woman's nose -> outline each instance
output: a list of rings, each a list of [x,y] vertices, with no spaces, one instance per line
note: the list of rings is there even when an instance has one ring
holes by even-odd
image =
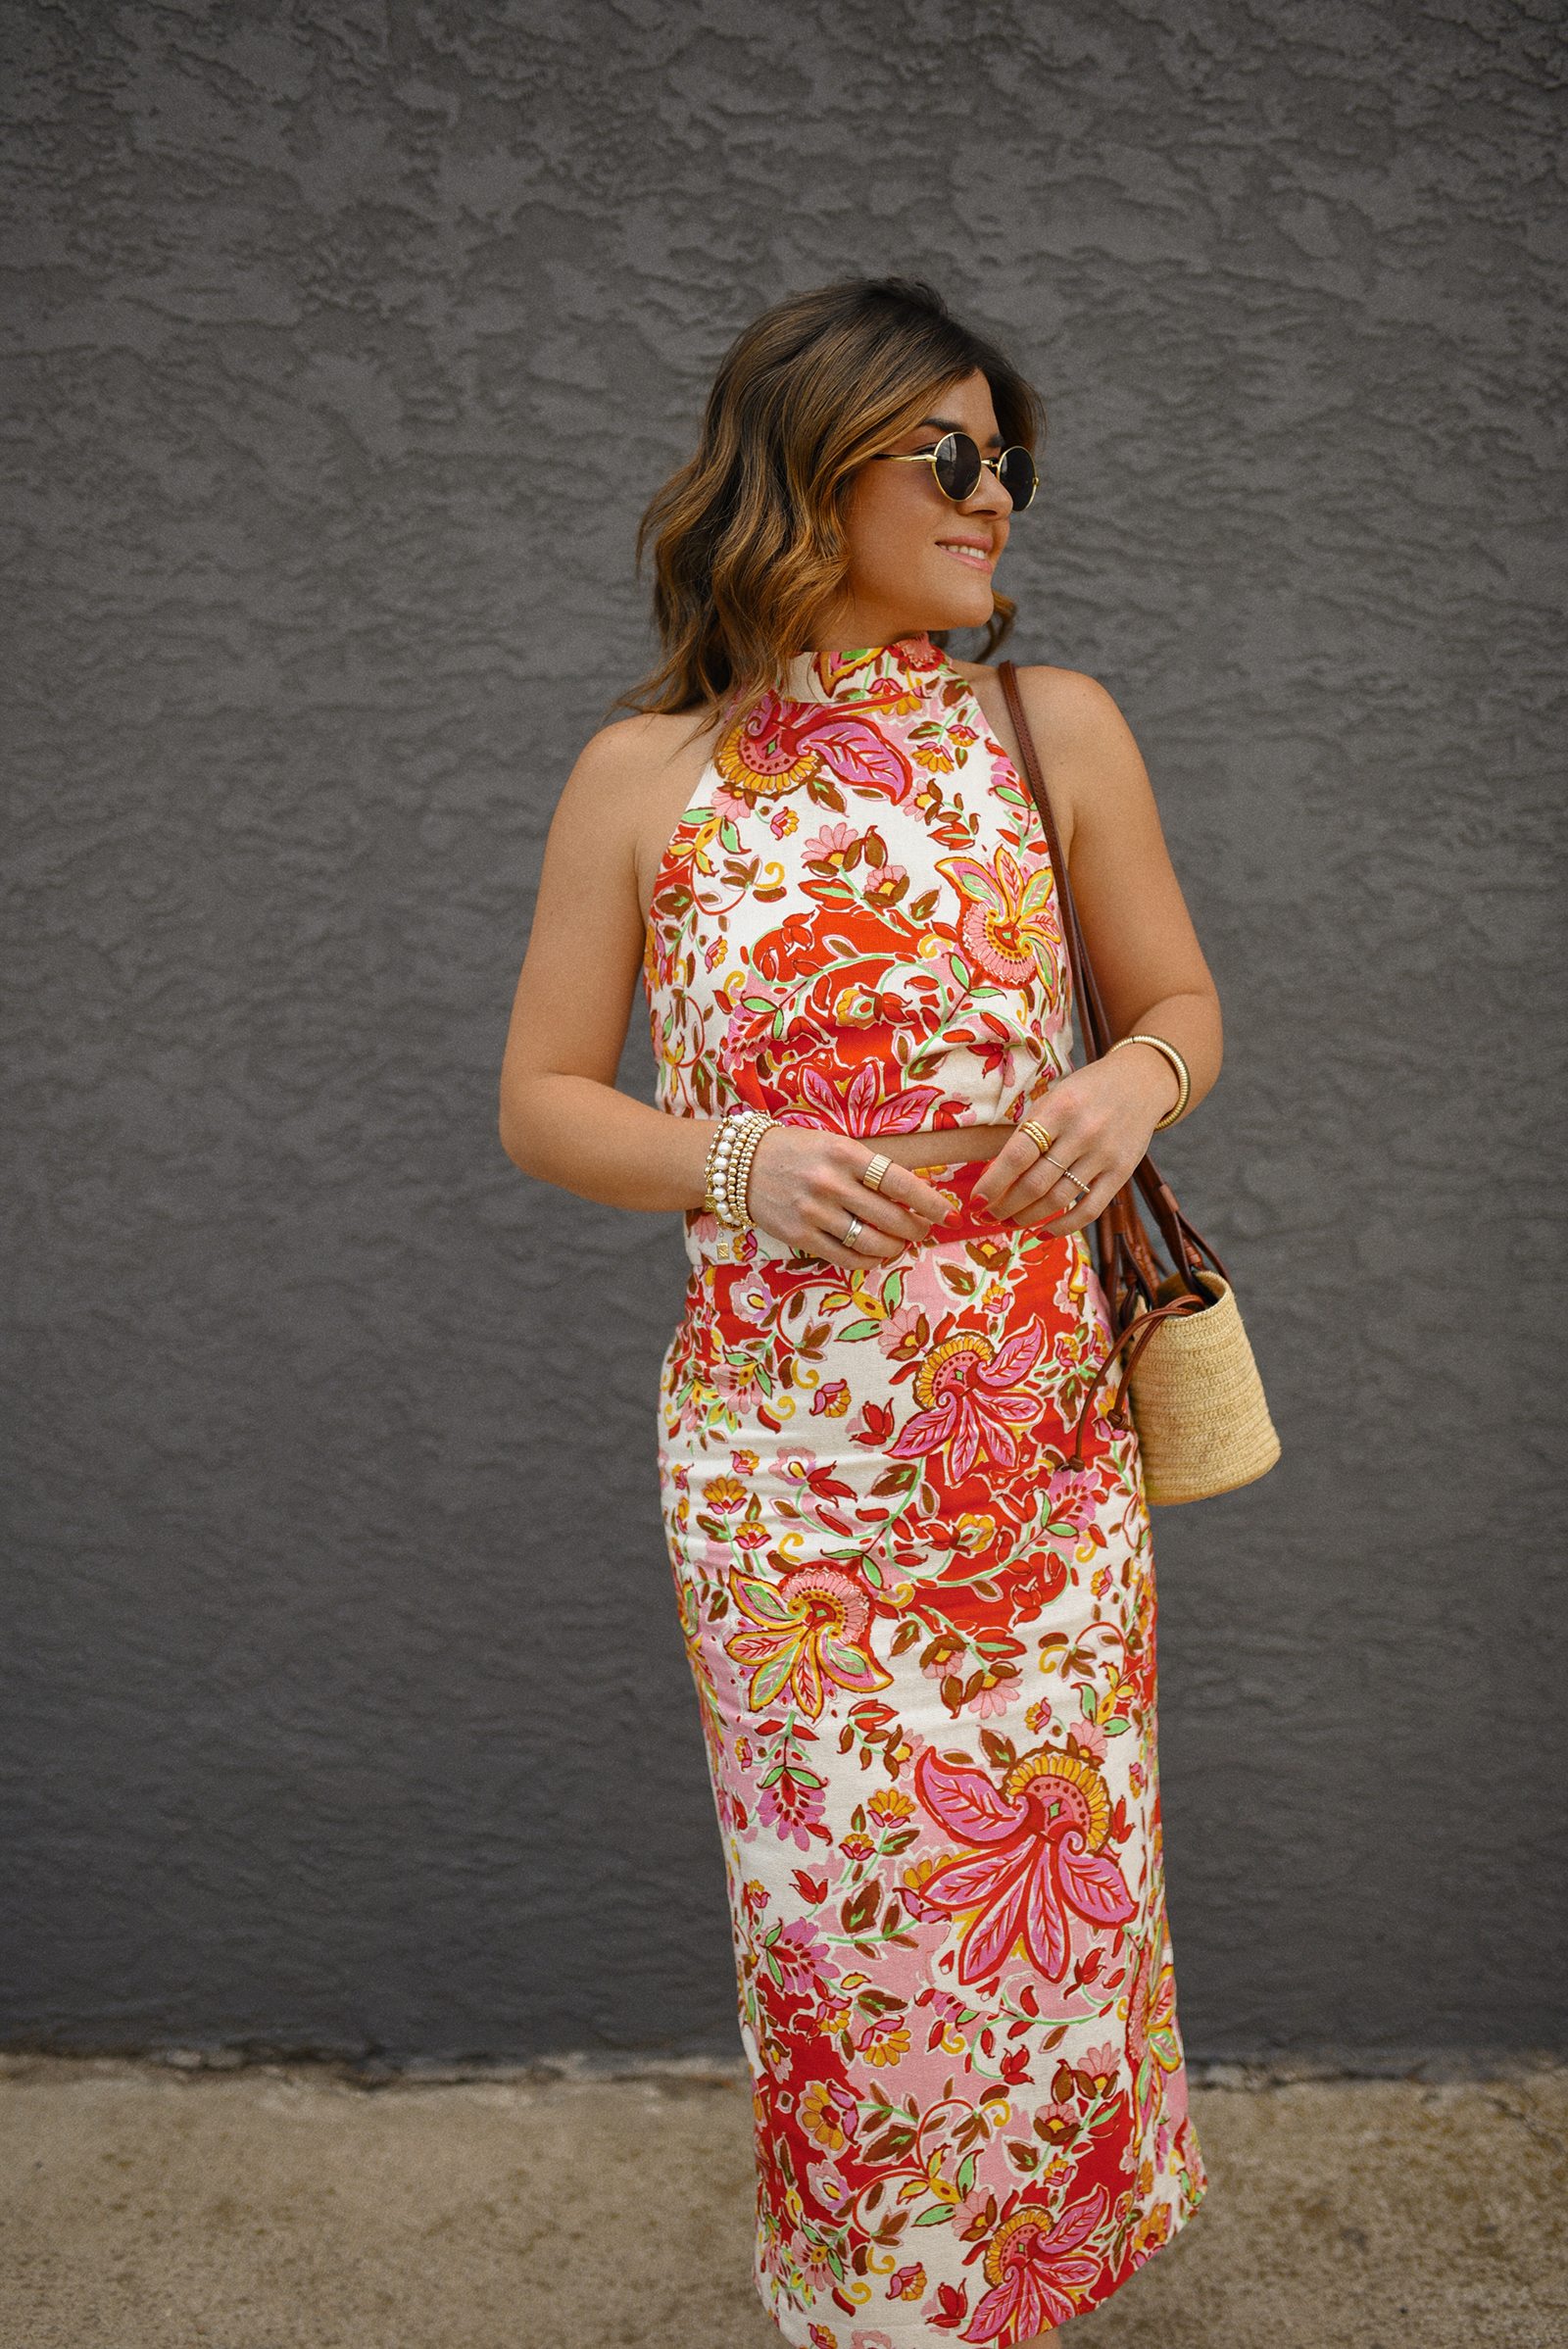
[[[1012,501],[1000,476],[989,465],[983,465],[979,483],[964,504],[966,510],[1007,515],[1012,512]]]

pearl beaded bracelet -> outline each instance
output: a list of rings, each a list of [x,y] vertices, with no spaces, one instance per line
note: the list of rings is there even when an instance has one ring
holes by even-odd
[[[744,1229],[750,1224],[749,1188],[753,1160],[763,1134],[778,1122],[764,1112],[753,1111],[726,1119],[716,1132],[707,1159],[705,1209],[732,1229]]]

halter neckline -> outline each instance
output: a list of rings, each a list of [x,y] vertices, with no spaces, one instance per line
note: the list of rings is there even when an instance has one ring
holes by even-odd
[[[950,667],[946,655],[923,632],[882,646],[853,651],[808,653],[794,657],[785,665],[780,691],[783,699],[821,705],[888,699],[890,694],[924,696]]]

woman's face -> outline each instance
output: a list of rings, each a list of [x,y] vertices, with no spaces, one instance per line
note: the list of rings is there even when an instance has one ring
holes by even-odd
[[[812,650],[854,651],[925,631],[987,625],[993,611],[992,574],[1008,535],[1011,507],[1007,493],[987,466],[971,498],[956,506],[938,487],[931,465],[866,462],[854,481],[848,514],[850,568],[845,597],[824,639]],[[890,446],[891,455],[909,456],[932,449],[949,430],[966,431],[987,458],[1001,454],[1003,446],[987,378],[978,370],[936,395],[926,417]]]

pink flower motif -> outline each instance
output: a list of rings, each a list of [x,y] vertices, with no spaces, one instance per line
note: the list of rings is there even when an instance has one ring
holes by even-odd
[[[819,2247],[808,2243],[798,2233],[792,2241],[792,2251],[803,2278],[813,2291],[819,2293],[830,2288],[833,2280],[833,2272],[825,2251]]]
[[[808,2329],[808,2338],[812,2349],[838,2349],[837,2335],[829,2328],[812,2323]]]
[[[960,1331],[925,1356],[913,1392],[924,1408],[909,1420],[888,1453],[895,1459],[915,1458],[951,1447],[951,1469],[955,1481],[961,1482],[982,1456],[1006,1471],[1018,1467],[1018,1449],[1012,1431],[1036,1422],[1046,1409],[1043,1400],[1027,1393],[1021,1384],[1037,1362],[1045,1343],[1045,1328],[1033,1317],[997,1348],[978,1332]]]
[[[784,1770],[771,1786],[761,1787],[759,1793],[759,1817],[761,1825],[775,1828],[780,1840],[792,1839],[801,1850],[809,1851],[812,1827],[821,1824],[825,1800],[820,1783],[813,1776],[799,1776]]]
[[[819,834],[801,844],[801,854],[808,862],[831,862],[841,857],[858,845],[859,837],[848,824],[825,826]]]
[[[919,1131],[928,1110],[944,1097],[939,1087],[915,1086],[885,1097],[881,1086],[886,1071],[880,1061],[863,1060],[846,1087],[836,1087],[821,1070],[808,1064],[800,1072],[800,1092],[807,1106],[781,1112],[777,1122],[863,1136],[890,1133],[904,1133]]]
[[[1052,1519],[1069,1523],[1080,1529],[1093,1518],[1100,1498],[1100,1477],[1098,1471],[1057,1469],[1049,1479],[1046,1488],[1047,1514]]]
[[[914,1338],[924,1309],[919,1301],[903,1304],[885,1320],[878,1331],[877,1342],[881,1349],[889,1355],[896,1354],[906,1340]]]
[[[950,1763],[928,1748],[915,1767],[916,1791],[929,1816],[973,1854],[942,1865],[920,1887],[926,1910],[971,1918],[958,1957],[958,1981],[966,1984],[989,1979],[1019,1944],[1049,1981],[1062,1980],[1071,1954],[1067,1910],[1100,1927],[1125,1923],[1136,1909],[1117,1863],[1104,1848],[1110,1826],[1110,1801],[1100,1775],[1087,1762],[1041,1748],[1021,1760],[1001,1788],[973,1765]]]
[[[808,1988],[817,1973],[829,1980],[836,1980],[840,1968],[832,1960],[826,1943],[818,1937],[809,1919],[798,1918],[788,1923],[766,1948],[767,1961],[778,1970],[787,1987],[798,1990]]]
[[[1075,2299],[1100,2274],[1103,2261],[1098,2253],[1083,2254],[1078,2250],[1102,2218],[1107,2201],[1103,2187],[1096,2186],[1090,2195],[1070,2205],[1048,2227],[1049,2212],[1042,2204],[1022,2203],[997,2229],[985,2251],[984,2276],[994,2288],[983,2297],[961,2338],[976,2343],[1031,2340],[1040,2332],[1066,2322],[1075,2314]]]
[[[817,1465],[816,1456],[811,1450],[801,1449],[778,1453],[775,1460],[775,1472],[793,1482],[806,1484]]]
[[[850,1400],[850,1390],[847,1381],[839,1380],[825,1383],[816,1389],[812,1398],[811,1415],[845,1416]]]
[[[854,2193],[841,2175],[830,2163],[810,2165],[808,2172],[808,2188],[816,2203],[835,2220],[842,2220],[853,2204]],[[853,2106],[846,2129],[846,2134],[854,2134]]]
[[[774,838],[782,840],[794,832],[798,827],[798,818],[795,811],[788,807],[780,807],[774,813],[770,820],[769,828]]]
[[[1116,2077],[1119,2067],[1119,2051],[1111,2041],[1099,2046],[1089,2046],[1084,2052],[1082,2062],[1075,2068],[1095,2080],[1112,2080]]]
[[[1098,1764],[1103,1762],[1107,1748],[1107,1741],[1104,1734],[1097,1724],[1084,1720],[1068,1724],[1067,1733],[1069,1745],[1077,1748],[1078,1752],[1090,1757]]]
[[[871,2331],[857,2329],[852,2336],[852,2349],[895,2349],[889,2336],[881,2330]]]
[[[1003,1716],[1008,1709],[1009,1691],[1013,1684],[1003,1683],[992,1686],[983,1686],[964,1709],[980,1719]]]
[[[753,811],[748,803],[718,786],[710,794],[709,803],[713,813],[722,820],[741,822],[748,819]]]

